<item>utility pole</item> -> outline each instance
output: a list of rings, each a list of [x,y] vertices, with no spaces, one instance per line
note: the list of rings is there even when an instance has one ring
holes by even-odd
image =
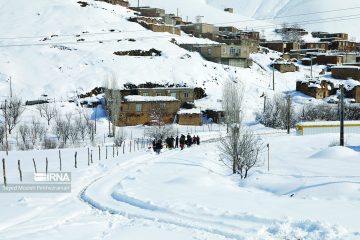
[[[97,105],[95,108],[95,133],[96,135],[97,125]]]
[[[272,71],[273,69],[273,91],[275,91],[275,64],[273,61],[272,69],[273,67]]]
[[[138,9],[140,7],[140,3],[139,2],[140,0],[138,0]]]
[[[177,8],[177,18],[179,15],[179,8]]]
[[[313,77],[313,58],[311,55],[311,81]]]
[[[4,109],[5,107],[4,112],[4,123],[5,127],[4,125],[5,135],[5,142],[6,154],[8,157],[8,143],[7,128],[7,123],[8,119],[7,112],[7,100],[5,100]]]
[[[270,145],[268,142],[267,146],[268,152],[268,173],[270,169]]]
[[[291,98],[289,94],[287,97],[287,134],[290,134],[290,127],[291,123],[290,125],[291,119]]]
[[[10,98],[12,98],[12,79],[10,75],[9,79],[10,91]]]
[[[344,146],[344,87],[342,83],[340,86],[341,95],[340,100],[340,118],[340,146]]]

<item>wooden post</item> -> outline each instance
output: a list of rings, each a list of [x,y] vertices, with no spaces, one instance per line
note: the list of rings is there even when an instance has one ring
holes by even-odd
[[[7,186],[6,175],[5,161],[4,157],[2,160],[3,172],[3,176],[4,186],[6,187]]]
[[[125,141],[121,144],[123,144],[123,154],[125,154]]]
[[[108,146],[105,146],[106,150],[106,160],[108,156]]]
[[[340,100],[340,146],[344,146],[344,86],[342,83],[340,86],[341,95]]]
[[[91,159],[91,165],[93,162],[93,150],[91,150],[90,161]]]
[[[48,173],[48,158],[46,156],[46,173]]]
[[[268,154],[268,173],[270,169],[270,144],[267,144]]]
[[[98,148],[99,162],[101,159],[101,153],[100,144],[98,147]]]
[[[60,171],[62,171],[62,163],[61,156],[61,152],[59,149],[59,159],[60,167]]]
[[[18,160],[18,168],[20,180],[22,183],[22,173],[21,169],[20,160]]]
[[[7,127],[7,117],[8,119],[7,112],[7,100],[5,100],[4,113],[4,124],[5,136],[5,140],[6,154],[8,157],[8,135],[7,130],[8,132]]]
[[[130,149],[130,154],[131,152],[131,139],[129,143]]]
[[[139,152],[139,139],[138,137],[137,144],[137,148]]]
[[[90,150],[88,146],[87,150],[88,156],[88,167],[90,164]]]
[[[76,169],[77,167],[77,152],[75,152],[75,157],[74,155],[75,159],[75,163],[74,164]]]
[[[117,156],[119,155],[118,146],[116,146]]]
[[[32,159],[33,161],[34,169],[35,173],[37,173],[37,169],[36,164],[34,158]]]

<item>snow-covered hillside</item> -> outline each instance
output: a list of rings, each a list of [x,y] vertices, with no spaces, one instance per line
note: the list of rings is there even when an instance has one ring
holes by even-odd
[[[147,5],[163,7],[176,14],[176,9],[179,7],[180,15],[184,17],[189,16],[189,20],[194,21],[196,15],[200,15],[204,16],[204,21],[215,23],[227,23],[242,28],[253,28],[260,31],[263,29],[267,31],[274,28],[273,24],[280,24],[284,22],[294,23],[299,22],[310,21],[301,25],[309,31],[316,31],[347,32],[353,37],[360,38],[360,30],[355,23],[359,23],[360,3],[356,0],[344,0],[340,2],[337,0],[264,0],[180,0],[167,1],[157,0],[141,0],[141,5]],[[223,8],[234,8],[234,14],[223,13]],[[339,21],[339,16],[341,19],[348,18],[353,18],[349,20]],[[137,4],[137,0],[130,0],[133,4]],[[253,19],[266,19],[261,21],[253,21]],[[300,15],[315,12],[317,14],[305,15]],[[315,25],[312,21],[318,21]]]

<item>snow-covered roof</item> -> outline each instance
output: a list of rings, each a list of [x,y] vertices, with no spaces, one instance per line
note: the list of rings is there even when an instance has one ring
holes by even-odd
[[[351,66],[345,65],[347,66],[342,65],[344,66],[336,66],[331,68],[334,69],[356,69],[360,70],[360,67],[358,66]]]
[[[169,96],[148,96],[134,95],[124,96],[125,101],[130,102],[156,102],[173,101],[178,101],[175,97]]]
[[[340,121],[316,121],[314,122],[301,122],[296,125],[296,126],[300,127],[315,126],[338,126],[340,125]],[[347,125],[359,125],[360,127],[360,121],[345,121],[344,124]]]
[[[201,113],[200,109],[196,108],[192,108],[194,109],[180,109],[180,111],[178,111],[178,114],[199,114]]]

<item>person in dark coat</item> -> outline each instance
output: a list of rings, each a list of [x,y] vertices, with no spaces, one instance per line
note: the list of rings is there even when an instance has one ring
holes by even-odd
[[[185,135],[182,134],[180,138],[180,142],[179,140],[180,144],[181,151],[182,149],[183,151],[185,144]]]
[[[162,139],[159,139],[156,143],[156,150],[157,154],[160,154],[161,150],[163,146],[162,145]]]
[[[192,144],[192,139],[190,134],[188,134],[187,137],[187,145],[189,148]]]
[[[200,138],[197,134],[196,141],[197,145],[200,145]]]
[[[152,147],[154,152],[156,152],[156,139],[154,139],[152,143]]]
[[[180,137],[176,136],[175,141],[175,148],[178,148],[179,146],[179,138]]]
[[[192,139],[192,143],[195,144],[197,143],[197,139],[195,135],[194,135]]]
[[[174,147],[175,138],[172,136],[171,135],[170,142],[170,149],[173,149]]]

